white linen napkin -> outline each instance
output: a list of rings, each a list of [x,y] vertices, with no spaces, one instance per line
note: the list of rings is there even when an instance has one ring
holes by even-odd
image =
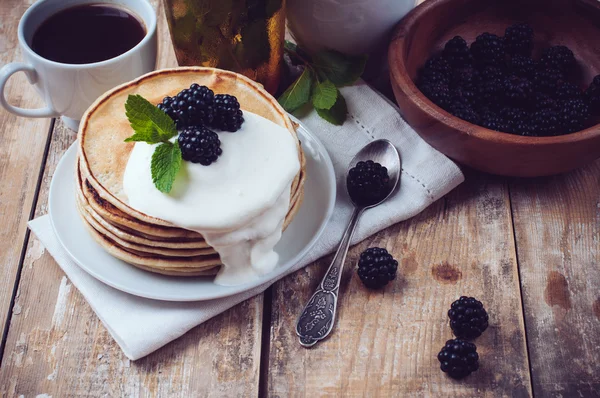
[[[292,273],[319,258],[335,250],[350,217],[352,208],[344,189],[346,168],[352,157],[366,144],[374,139],[386,138],[396,145],[401,155],[403,165],[400,190],[384,204],[366,212],[361,219],[353,240],[353,244],[391,225],[414,216],[465,180],[460,170],[454,163],[431,147],[416,134],[400,116],[394,105],[363,82],[341,90],[347,102],[349,114],[344,126],[334,126],[324,121],[313,111],[301,119],[308,128],[318,136],[328,150],[335,168],[338,187],[338,193],[334,213],[320,240],[306,257],[286,274]],[[73,262],[57,240],[48,216],[43,216],[30,222],[29,226],[73,283],[81,292],[128,358],[135,360],[147,355],[182,335],[195,326],[247,299],[262,292],[276,280],[271,281],[249,291],[225,298],[199,302],[165,302],[137,297],[114,289],[98,281],[81,269]]]

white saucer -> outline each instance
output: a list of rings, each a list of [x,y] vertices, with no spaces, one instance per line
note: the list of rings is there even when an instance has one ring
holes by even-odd
[[[172,277],[146,272],[113,257],[97,244],[88,233],[76,209],[75,185],[76,143],[71,146],[59,163],[52,179],[49,196],[49,212],[52,224],[59,240],[67,252],[80,267],[99,280],[115,288],[137,296],[168,301],[193,301],[214,299],[233,295],[253,288],[284,273],[308,253],[322,233],[334,207],[336,184],[332,162],[325,148],[319,140],[301,126],[298,130],[298,135],[306,156],[306,177],[304,199],[299,211],[276,247],[276,251],[280,257],[279,264],[274,271],[251,283],[232,287],[216,285],[210,277]]]

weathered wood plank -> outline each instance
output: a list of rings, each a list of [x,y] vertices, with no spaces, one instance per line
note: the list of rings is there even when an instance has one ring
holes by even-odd
[[[6,321],[8,316],[23,247],[25,243],[25,234],[38,180],[42,160],[48,137],[51,119],[28,119],[15,116],[0,108],[0,179],[2,186],[0,193],[0,218],[2,222],[0,226],[0,269],[0,336],[4,336]],[[33,1],[13,0],[5,0],[0,3],[0,65],[22,60],[17,40],[17,28],[20,17]],[[18,74],[9,81],[6,88],[6,96],[13,105],[28,108],[41,107],[43,103],[23,74]]]
[[[346,265],[355,265],[360,252],[370,246],[386,247],[400,262],[398,279],[382,292],[368,292],[361,284],[353,266],[348,267],[343,278],[337,326],[329,338],[309,351],[298,344],[294,329],[298,313],[316,287],[330,260],[326,258],[276,284],[273,292],[272,330],[270,354],[269,395],[276,397],[313,396],[470,396],[504,396],[521,397],[531,395],[529,373],[508,193],[502,179],[471,172],[463,185],[413,219],[389,228],[355,247],[350,252]],[[482,300],[490,315],[490,327],[476,342],[481,359],[479,371],[463,381],[452,381],[440,371],[436,355],[447,339],[452,337],[446,314],[452,301],[461,295],[472,295]]]
[[[510,186],[526,321],[534,392],[539,396],[596,397],[600,396],[600,290],[600,160],[589,166],[569,174],[531,180],[514,180]]]
[[[183,337],[147,357],[132,363],[122,353],[81,295],[71,284],[38,240],[32,235],[28,245],[23,271],[0,374],[0,396],[13,397],[43,394],[56,397],[77,396],[153,396],[176,397],[207,396],[254,396],[258,395],[263,296],[258,296],[239,305],[191,331]],[[54,132],[35,215],[45,214],[50,180],[58,161],[75,138],[75,134],[58,122]],[[159,9],[160,53],[159,68],[176,65],[162,10]]]

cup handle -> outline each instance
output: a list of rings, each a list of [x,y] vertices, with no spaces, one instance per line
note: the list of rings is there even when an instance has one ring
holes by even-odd
[[[31,109],[26,109],[14,106],[8,103],[5,96],[5,86],[11,76],[16,73],[21,71],[25,73],[30,84],[35,84],[38,79],[37,73],[32,66],[24,63],[11,63],[4,66],[0,69],[0,104],[8,111],[18,116],[35,118],[54,117],[60,116],[58,112],[47,106],[45,108]]]

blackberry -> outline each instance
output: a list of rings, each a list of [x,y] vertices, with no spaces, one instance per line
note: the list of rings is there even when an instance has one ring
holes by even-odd
[[[428,85],[432,85],[441,84],[448,85],[450,82],[450,78],[446,75],[438,71],[432,70],[422,70],[419,76],[419,86]]]
[[[529,100],[533,93],[533,88],[531,82],[527,79],[515,76],[510,76],[504,80],[503,84],[505,101],[512,105],[524,105]]]
[[[162,102],[156,106],[169,115],[175,122],[178,129],[188,126],[206,125],[210,125],[213,119],[213,108],[214,92],[207,87],[199,85],[195,83],[188,88],[183,90],[173,97],[165,97]]]
[[[510,71],[515,75],[520,77],[529,78],[533,78],[536,69],[537,63],[531,58],[527,56],[519,55],[514,55],[510,60],[508,64]]]
[[[475,61],[481,65],[503,65],[505,57],[503,40],[498,36],[487,32],[478,36],[475,41],[471,45],[471,53]]]
[[[459,87],[471,91],[475,91],[477,86],[481,80],[479,72],[474,67],[470,66],[465,66],[463,67],[457,68],[452,71],[451,86],[454,87]]]
[[[525,23],[519,23],[508,27],[505,31],[504,42],[506,52],[511,55],[517,55],[530,56],[533,48],[533,40],[534,32],[531,26]]]
[[[456,36],[450,40],[446,43],[442,54],[448,61],[452,66],[456,67],[460,67],[469,64],[471,61],[471,56],[469,48],[466,41],[460,36]]]
[[[183,129],[178,138],[178,143],[182,153],[182,158],[193,163],[198,163],[207,166],[216,161],[218,157],[222,154],[222,150],[220,146],[220,141],[217,134],[204,126],[191,126]]]
[[[453,339],[446,342],[444,347],[442,348],[437,357],[440,363],[440,369],[454,379],[461,379],[467,376],[479,368],[479,357],[477,353],[476,345],[472,343],[458,339]]]
[[[551,136],[555,135],[559,132],[560,128],[557,116],[555,111],[551,109],[542,109],[537,111],[532,114],[531,119],[535,129],[535,133],[540,136]]]
[[[347,182],[348,192],[353,202],[361,206],[369,206],[374,204],[385,198],[390,192],[390,181],[387,169],[378,163],[369,160],[365,162],[360,161],[348,172]]]
[[[485,112],[481,118],[481,126],[491,130],[502,132],[507,132],[509,129],[506,123],[503,118],[496,113],[492,112]]]
[[[548,109],[553,110],[556,108],[556,101],[551,97],[547,94],[540,92],[535,92],[531,104],[533,109],[537,111],[540,110],[544,110]]]
[[[450,63],[442,56],[434,56],[428,60],[420,71],[420,81],[422,84],[433,83],[443,83],[448,84],[450,81],[452,70]]]
[[[482,68],[480,74],[481,80],[486,81],[504,78],[506,75],[506,71],[504,67],[500,66],[493,66],[489,65]]]
[[[585,90],[585,97],[588,102],[591,111],[595,114],[600,114],[600,75],[597,75],[593,80],[589,87]]]
[[[517,107],[508,106],[501,110],[500,115],[506,124],[507,128],[507,132],[515,134],[524,135],[531,135],[533,128],[530,124],[528,117],[528,113],[524,109]]]
[[[420,86],[420,88],[424,95],[437,105],[445,109],[449,107],[451,100],[451,93],[449,88],[447,84],[441,83],[428,83]]]
[[[582,93],[579,87],[569,82],[563,81],[559,81],[554,95],[557,100],[577,99],[582,97]]]
[[[453,104],[458,103],[469,105],[475,104],[476,100],[476,95],[475,91],[460,87],[458,87],[451,91],[451,100],[450,104],[447,108],[452,110]]]
[[[358,268],[357,272],[362,282],[367,288],[374,289],[379,289],[385,286],[391,281],[395,279],[398,265],[398,262],[388,253],[386,249],[374,247],[368,249],[361,253],[358,263]]]
[[[569,72],[576,66],[576,61],[573,53],[570,49],[565,46],[557,45],[559,46],[553,46],[544,50],[540,59],[540,63],[543,67],[557,69],[565,73]]]
[[[533,80],[536,90],[552,95],[554,95],[559,81],[563,80],[564,76],[560,70],[552,68],[547,68],[545,69],[537,70],[534,75],[534,80]]]
[[[509,132],[517,135],[526,136],[537,136],[535,126],[529,118],[525,120],[515,121],[512,125],[509,125]]]
[[[581,99],[571,99],[567,100],[559,101],[557,109],[558,111],[557,117],[560,124],[562,133],[571,133],[584,129],[586,121],[590,116],[589,108],[586,102]]]
[[[450,319],[450,325],[453,332],[456,337],[466,339],[472,339],[480,336],[488,327],[488,315],[481,302],[472,297],[461,296],[460,298],[452,303],[451,308],[448,312],[448,316]]]
[[[494,79],[483,82],[479,85],[477,94],[478,100],[483,105],[491,106],[492,108],[496,108],[500,106],[503,96],[504,85],[502,79]]]
[[[449,111],[451,114],[461,119],[474,124],[479,124],[480,120],[478,113],[474,109],[470,104],[461,102],[454,102],[450,104]]]
[[[236,97],[228,94],[217,94],[214,99],[214,118],[211,127],[213,127],[224,131],[235,132],[240,129],[241,126],[244,121],[243,114],[240,108],[240,105]]]

